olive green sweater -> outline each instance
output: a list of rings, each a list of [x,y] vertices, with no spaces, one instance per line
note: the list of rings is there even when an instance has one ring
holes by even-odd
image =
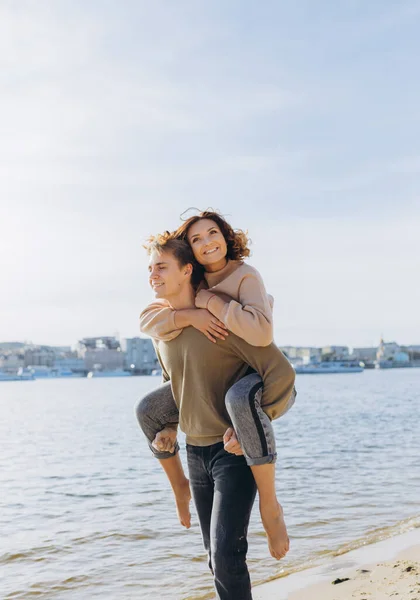
[[[162,367],[165,380],[170,380],[175,401],[179,411],[179,427],[186,435],[187,443],[197,446],[206,446],[222,441],[224,432],[231,425],[225,405],[225,396],[229,388],[246,374],[249,365],[259,373],[264,383],[261,405],[271,420],[284,414],[294,403],[295,392],[294,387],[295,371],[283,354],[274,344],[259,348],[252,346],[234,334],[230,334],[225,341],[217,340],[216,344],[210,341],[200,332],[192,327],[187,327],[174,339],[170,341],[154,340],[157,356]]]

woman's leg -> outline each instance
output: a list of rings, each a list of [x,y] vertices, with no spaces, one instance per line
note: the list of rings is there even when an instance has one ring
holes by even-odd
[[[142,430],[146,437],[149,447],[156,458],[161,459],[166,459],[174,456],[179,450],[179,446],[176,441],[174,445],[174,452],[164,451],[160,451],[155,448],[152,443],[158,433],[166,428],[171,428],[176,433],[179,417],[179,413],[173,397],[170,381],[140,399],[135,408],[137,419]]]
[[[165,451],[158,451],[152,444],[157,434],[166,427],[172,427],[176,437],[176,427],[178,423],[179,415],[172,393],[170,382],[151,392],[139,401],[136,406],[136,414],[139,424],[145,435],[152,453],[158,459],[168,478],[174,493],[178,516],[182,525],[189,529],[191,519],[189,505],[191,497],[188,479],[186,477],[179,456],[179,444],[175,441],[173,452]]]
[[[274,432],[271,421],[262,408],[261,402],[263,387],[263,379],[256,373],[252,373],[242,378],[228,390],[225,400],[227,410],[249,466],[272,463],[276,462],[276,445]]]
[[[261,401],[263,385],[261,377],[256,373],[251,373],[240,380],[230,388],[226,396],[226,407],[245,456],[247,463],[250,467],[255,479],[259,494],[260,511],[264,528],[267,534],[270,553],[274,558],[279,559],[285,556],[289,548],[289,540],[281,506],[277,501],[275,486],[275,472],[276,450],[274,431],[270,420],[261,407]]]

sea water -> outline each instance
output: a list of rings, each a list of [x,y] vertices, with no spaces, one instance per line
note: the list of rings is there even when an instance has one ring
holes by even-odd
[[[0,383],[0,598],[147,599],[196,600],[215,597],[194,510],[191,529],[187,531],[178,523],[169,485],[143,439],[134,415],[135,401],[160,383],[157,377],[136,377],[108,379],[63,379]],[[252,516],[249,535],[249,567],[254,584],[307,567],[354,548],[420,526],[419,492],[420,488],[420,368],[366,372],[360,374],[302,375],[297,377],[298,397],[290,413],[274,423],[278,448],[277,481],[278,495],[283,505],[292,545],[287,557],[278,563],[270,557],[256,505]],[[184,464],[185,449],[181,442]]]

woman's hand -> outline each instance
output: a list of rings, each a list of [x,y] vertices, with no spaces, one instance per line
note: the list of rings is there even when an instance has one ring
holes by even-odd
[[[177,430],[172,428],[168,427],[157,433],[152,443],[153,447],[160,452],[167,452],[174,453],[175,449],[177,434]]]
[[[228,428],[225,433],[223,437],[224,448],[227,452],[235,454],[237,456],[243,455],[243,451],[241,446],[237,438],[236,433],[233,428]]]
[[[212,342],[216,343],[216,338],[224,340],[228,334],[228,330],[222,322],[205,309],[195,309],[192,313],[190,319],[191,325],[204,334]]]

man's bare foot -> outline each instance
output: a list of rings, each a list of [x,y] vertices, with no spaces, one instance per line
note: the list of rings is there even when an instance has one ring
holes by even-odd
[[[175,489],[173,490],[174,492],[175,499],[178,517],[181,524],[188,529],[190,528],[191,524],[191,517],[189,505],[191,500],[191,495],[189,483],[189,479],[186,479],[185,482]]]
[[[276,559],[279,560],[285,556],[289,549],[289,539],[281,505],[276,501],[275,505],[262,504],[260,501],[260,511],[263,525],[267,535],[270,554]]]
[[[157,433],[152,443],[153,447],[160,452],[170,452],[174,454],[177,435],[177,430],[167,427]]]

